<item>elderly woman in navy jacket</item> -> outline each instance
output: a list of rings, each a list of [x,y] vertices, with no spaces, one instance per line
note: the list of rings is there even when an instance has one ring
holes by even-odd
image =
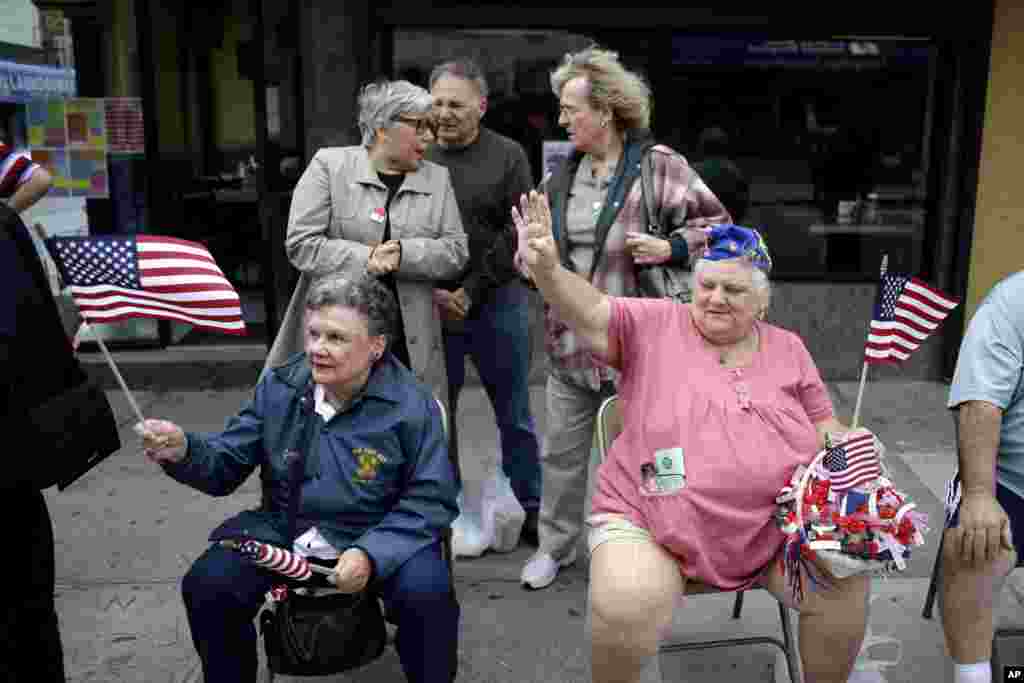
[[[456,480],[447,452],[440,412],[431,393],[387,349],[396,316],[394,297],[385,285],[370,276],[354,281],[329,276],[314,283],[307,296],[304,326],[305,352],[263,375],[250,402],[219,434],[199,435],[162,420],[147,420],[138,427],[146,453],[176,480],[217,497],[231,493],[260,466],[264,504],[260,510],[243,512],[215,529],[210,540],[245,537],[299,550],[336,562],[332,580],[342,592],[357,592],[368,586],[381,595],[398,626],[397,649],[408,681],[450,683],[455,674],[459,611],[441,548],[441,532],[456,517]],[[184,600],[195,645],[202,660],[206,681],[255,680],[257,673],[255,618],[267,590],[281,578],[215,543],[193,565],[183,580]],[[318,421],[306,459],[294,539],[287,535],[288,454],[307,416],[302,403],[312,406],[309,418]]]

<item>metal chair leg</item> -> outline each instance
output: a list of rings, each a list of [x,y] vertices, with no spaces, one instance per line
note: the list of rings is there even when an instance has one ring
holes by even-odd
[[[922,614],[923,618],[928,619],[932,619],[933,613],[933,608],[937,593],[938,586],[941,579],[941,566],[945,528],[943,528],[943,532],[941,536],[927,594]]]
[[[744,596],[744,591],[737,591],[732,616],[733,619],[739,619],[741,614],[743,604]]]
[[[783,637],[784,649],[788,672],[791,683],[801,683],[798,655],[795,648],[789,611],[785,605],[779,602],[778,607],[780,615],[780,620]]]

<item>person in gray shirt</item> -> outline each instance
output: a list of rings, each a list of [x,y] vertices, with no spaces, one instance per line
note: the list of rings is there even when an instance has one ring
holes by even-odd
[[[494,409],[500,436],[503,469],[526,515],[521,538],[534,546],[541,485],[539,444],[530,410],[528,386],[530,351],[528,292],[512,263],[516,246],[510,211],[520,196],[531,188],[531,171],[522,145],[480,125],[487,106],[487,84],[481,69],[468,59],[443,63],[432,71],[429,83],[434,102],[438,142],[427,153],[425,158],[448,168],[465,230],[469,239],[469,264],[457,279],[438,284],[433,295],[442,315],[451,407],[451,448],[457,448],[456,401],[465,380],[465,355],[472,358]]]
[[[956,411],[959,471],[948,486],[947,509],[949,519],[943,540],[940,606],[946,643],[954,665],[954,683],[988,683],[992,680],[991,661],[994,626],[994,605],[1006,576],[1016,565],[1024,535],[1024,381],[1024,270],[1002,280],[992,289],[974,314],[962,343],[947,406]]]

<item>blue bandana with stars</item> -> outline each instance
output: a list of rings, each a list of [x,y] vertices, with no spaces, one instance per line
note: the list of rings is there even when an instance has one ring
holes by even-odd
[[[753,265],[766,273],[771,272],[772,262],[765,241],[759,232],[755,229],[729,224],[713,226],[707,237],[707,245],[700,257],[710,261],[718,261],[739,258],[745,258]]]

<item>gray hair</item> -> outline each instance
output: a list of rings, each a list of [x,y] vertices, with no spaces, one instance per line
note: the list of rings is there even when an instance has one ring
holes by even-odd
[[[378,129],[391,127],[400,116],[407,114],[423,115],[432,113],[433,99],[428,90],[404,80],[396,81],[381,81],[368,84],[362,88],[358,97],[358,124],[362,139],[361,145],[368,147],[375,142]]]
[[[384,335],[390,343],[395,333],[397,318],[397,303],[393,294],[378,278],[368,274],[354,281],[337,275],[328,275],[320,277],[313,282],[305,301],[306,311],[318,311],[329,306],[336,306],[353,310],[367,318],[368,332],[370,336]]]
[[[618,53],[593,46],[579,52],[566,54],[563,62],[551,75],[551,86],[556,97],[561,97],[562,90],[569,81],[581,76],[587,80],[589,91],[588,100],[593,108],[610,110],[617,128],[623,131],[649,129],[652,101],[650,85],[637,73],[628,70],[620,63]]]
[[[752,282],[755,290],[762,296],[765,309],[767,309],[771,296],[771,283],[767,273],[749,261],[743,258],[738,258],[733,261],[739,262],[748,267],[751,272]],[[700,273],[707,264],[712,262],[702,258],[697,258],[692,267],[691,284],[691,291],[697,292],[697,279]]]
[[[483,72],[475,61],[468,59],[458,59],[445,62],[435,67],[432,71],[429,78],[429,86],[432,91],[437,80],[447,75],[472,82],[482,97],[487,97],[489,92],[487,81]]]

